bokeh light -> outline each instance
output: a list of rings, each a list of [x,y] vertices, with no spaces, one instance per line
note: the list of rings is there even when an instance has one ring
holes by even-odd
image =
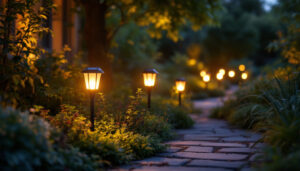
[[[218,80],[222,80],[224,75],[221,73],[217,73],[216,77]]]
[[[225,69],[221,68],[219,71],[219,73],[222,73],[220,74],[225,75],[225,71],[226,73]]]
[[[246,68],[245,65],[241,64],[240,66],[239,64],[239,69],[241,72],[245,71]]]
[[[228,73],[228,75],[231,79],[232,78],[235,76],[235,72],[232,70],[231,69]]]
[[[203,78],[204,83],[205,82],[209,82],[210,80],[210,75],[205,75]]]
[[[201,77],[204,77],[206,75],[206,71],[201,71],[200,74]]]
[[[241,77],[244,81],[245,80],[248,78],[248,74],[246,73],[242,73]]]

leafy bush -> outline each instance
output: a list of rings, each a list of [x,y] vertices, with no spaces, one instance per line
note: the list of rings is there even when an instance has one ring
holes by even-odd
[[[230,122],[245,128],[251,128],[264,133],[264,141],[275,147],[271,150],[267,151],[269,158],[272,162],[268,163],[264,166],[266,170],[286,170],[298,168],[295,162],[299,157],[298,152],[300,148],[300,137],[299,139],[300,121],[300,96],[299,92],[300,74],[298,73],[294,74],[286,73],[281,73],[280,76],[270,80],[262,81],[260,80],[253,83],[252,85],[245,87],[236,94],[236,99],[225,102],[224,106],[217,109],[216,108],[213,116],[216,117],[227,118]],[[291,162],[291,166],[284,166],[284,162],[280,161],[282,159],[286,162]]]
[[[179,107],[178,105],[178,101],[174,99],[165,99],[157,97],[154,97],[152,107],[150,112],[156,115],[162,116],[166,118],[167,122],[171,124],[173,128],[179,129],[181,128],[185,129],[190,128],[192,127],[194,123],[189,114],[192,110],[191,105],[188,100]]]
[[[41,119],[34,116],[30,116],[26,113],[21,113],[11,108],[4,109],[0,108],[0,169],[3,170],[75,170],[95,170],[98,165],[93,159],[73,148],[61,148],[54,143],[56,138],[52,132],[53,130],[48,123]]]
[[[90,124],[87,118],[82,115],[72,106],[62,105],[61,111],[53,117],[47,115],[46,117],[51,123],[63,133],[59,141],[64,144],[71,144],[90,155],[95,155],[100,157],[106,165],[124,164],[130,160],[143,158],[164,150],[164,145],[160,144],[160,141],[153,136],[149,136],[149,133],[142,135],[137,132],[131,131],[127,124],[118,124],[108,115],[104,116],[101,120],[95,122],[95,131],[90,131]]]
[[[185,109],[178,107],[172,107],[174,108],[170,108],[169,113],[170,113],[168,117],[169,119],[169,124],[170,122],[173,126],[175,128],[180,129],[178,128],[184,129],[191,128],[193,126],[194,122],[191,117],[190,117]]]
[[[299,166],[300,156],[300,151],[298,150],[294,152],[288,153],[290,154],[285,155],[279,152],[276,148],[272,148],[267,151],[267,161],[272,161],[270,162],[263,163],[263,165],[257,170],[268,171],[279,171],[300,170],[300,164]]]

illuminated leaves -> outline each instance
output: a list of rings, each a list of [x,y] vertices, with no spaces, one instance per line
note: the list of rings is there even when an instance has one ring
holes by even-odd
[[[114,28],[121,26],[130,21],[135,21],[138,25],[146,28],[150,36],[157,39],[161,38],[163,33],[166,32],[167,37],[176,42],[180,39],[179,32],[181,27],[189,22],[191,23],[194,30],[200,29],[202,25],[209,24],[215,24],[217,20],[216,12],[221,9],[220,1],[218,0],[203,1],[195,0],[186,1],[178,0],[168,0],[164,1],[158,0],[145,0],[141,1],[137,0],[123,0],[119,1],[112,1],[106,2],[110,10],[108,11],[106,16],[109,24],[107,28],[110,30],[114,30]],[[111,25],[112,22],[115,25]]]

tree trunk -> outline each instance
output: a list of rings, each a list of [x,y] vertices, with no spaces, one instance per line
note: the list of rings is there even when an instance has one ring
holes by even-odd
[[[111,90],[113,85],[112,70],[112,61],[109,57],[108,54],[110,46],[110,42],[108,38],[108,33],[106,29],[105,17],[107,10],[107,5],[104,3],[100,3],[96,1],[83,1],[83,5],[85,9],[86,18],[85,23],[84,29],[85,35],[84,35],[87,47],[87,53],[89,67],[100,67],[103,69],[104,73],[101,79],[100,87],[102,91],[106,92]]]

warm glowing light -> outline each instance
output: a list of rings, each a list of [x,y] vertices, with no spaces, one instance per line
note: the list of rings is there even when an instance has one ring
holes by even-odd
[[[219,71],[219,73],[222,73],[220,74],[225,75],[225,69],[221,68]]]
[[[241,64],[240,66],[239,64],[239,69],[241,72],[245,71],[246,68],[245,65]]]
[[[222,80],[224,75],[221,73],[217,73],[216,77],[218,80]]]
[[[245,80],[248,78],[248,74],[246,73],[242,73],[241,77],[244,81]]]
[[[232,70],[228,72],[228,76],[232,78],[235,76],[235,72]]]
[[[196,63],[197,62],[196,59],[189,59],[187,63],[189,66],[194,66]]]
[[[99,88],[101,76],[102,73],[104,73],[101,68],[95,67],[89,67],[83,70],[83,71],[86,87],[86,89],[91,90],[98,90]]]
[[[204,83],[205,82],[209,82],[210,80],[210,75],[205,75],[203,78]]]
[[[186,83],[185,79],[181,78],[179,79],[177,79],[175,83],[176,83],[176,88],[178,92],[181,92],[185,90],[185,87]]]
[[[154,69],[148,69],[143,72],[144,81],[144,85],[148,87],[153,87],[155,85],[156,75],[159,73]]]
[[[201,71],[200,74],[201,77],[204,77],[206,75],[206,71]]]

